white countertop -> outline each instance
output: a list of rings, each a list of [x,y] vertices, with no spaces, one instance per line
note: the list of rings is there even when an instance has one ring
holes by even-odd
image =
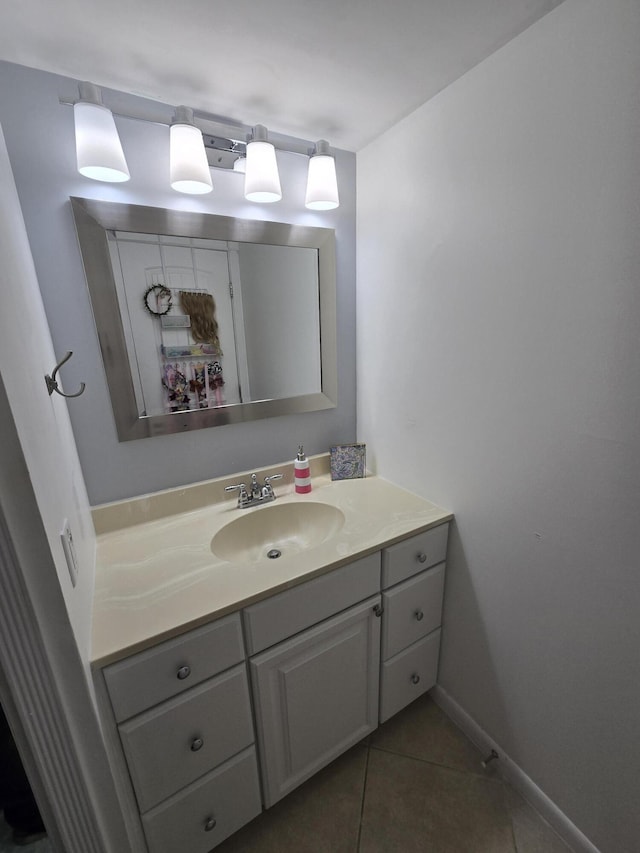
[[[283,483],[278,484],[276,505],[294,502],[322,502],[339,508],[346,518],[343,528],[326,541],[301,553],[253,563],[233,563],[221,560],[210,549],[211,538],[226,524],[244,513],[265,511],[266,507],[238,510],[235,499],[214,502],[233,477],[159,494],[165,510],[172,498],[178,511],[156,518],[150,509],[155,496],[115,504],[95,511],[97,535],[97,560],[93,620],[92,665],[101,665],[118,659],[338,567],[410,535],[450,520],[453,514],[376,476],[332,482],[328,474],[322,473],[312,478],[313,490],[309,495],[296,495],[287,470]],[[213,497],[213,502],[184,511],[184,507],[201,502],[205,487]],[[317,459],[311,470],[323,468]]]

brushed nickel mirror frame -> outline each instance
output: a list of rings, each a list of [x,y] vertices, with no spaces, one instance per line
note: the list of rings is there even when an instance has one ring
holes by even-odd
[[[246,220],[224,216],[72,197],[71,203],[119,440],[127,441],[273,417],[334,408],[337,403],[337,350],[335,236],[333,229],[264,221]],[[311,248],[318,249],[318,263],[321,359],[321,392],[286,398],[226,405],[222,407],[147,416],[139,416],[107,241],[107,231],[117,231]]]

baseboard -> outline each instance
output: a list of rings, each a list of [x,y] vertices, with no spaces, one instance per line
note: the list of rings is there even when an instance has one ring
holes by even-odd
[[[505,779],[526,799],[568,845],[577,853],[599,853],[598,850],[555,804],[505,752],[449,694],[437,684],[430,692],[431,697],[444,712],[484,754],[489,754],[494,748],[500,757],[496,768]]]

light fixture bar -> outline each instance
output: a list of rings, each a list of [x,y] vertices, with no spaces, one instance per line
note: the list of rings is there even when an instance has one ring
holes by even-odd
[[[73,102],[60,98],[60,104],[73,106],[76,117],[76,134],[79,172],[96,180],[125,181],[129,179],[129,172],[115,125],[114,116],[170,128],[170,183],[179,192],[207,193],[212,191],[211,169],[222,169],[245,175],[245,199],[256,202],[273,202],[282,198],[276,151],[303,156],[308,162],[308,170],[305,206],[311,210],[330,210],[339,206],[339,200],[334,158],[326,140],[320,140],[313,146],[307,141],[285,136],[270,138],[265,126],[258,124],[251,128],[244,125],[223,123],[216,116],[184,106],[177,107],[173,119],[167,122],[167,106],[150,100],[141,102],[136,112],[111,109],[104,105],[100,88],[90,83],[80,83],[80,100]],[[101,161],[83,152],[91,148],[84,136],[90,139],[92,131],[83,130],[89,123],[83,125],[84,113],[103,126],[104,138],[111,138],[111,160],[103,156]],[[119,99],[117,93],[112,98],[117,103]]]

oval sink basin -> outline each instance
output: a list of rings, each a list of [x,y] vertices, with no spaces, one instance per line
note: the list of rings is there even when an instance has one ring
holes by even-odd
[[[233,562],[256,562],[294,554],[318,546],[341,529],[345,520],[344,514],[338,509],[330,505],[314,502],[274,504],[252,510],[237,510],[246,514],[240,515],[221,529],[211,540],[211,551],[221,559]]]

